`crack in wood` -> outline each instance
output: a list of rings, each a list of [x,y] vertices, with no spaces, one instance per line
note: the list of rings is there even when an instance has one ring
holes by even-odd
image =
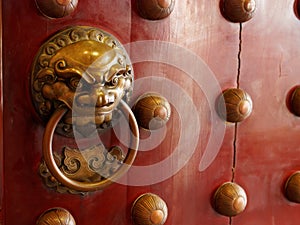
[[[237,78],[236,81],[238,90],[240,85],[240,80],[241,62],[242,42],[242,23],[239,23],[239,48],[238,55],[237,60],[238,58]],[[234,182],[235,174],[236,162],[237,148],[236,144],[237,140],[238,127],[238,123],[236,121],[234,131],[233,149],[233,153],[232,170],[232,175],[231,182]]]
[[[232,170],[232,177],[231,182],[234,182],[235,175],[236,161],[237,148],[236,144],[237,140],[237,134],[238,128],[237,130],[238,125],[237,121],[235,124],[234,133],[233,148],[233,155]]]
[[[241,60],[242,44],[242,23],[239,23],[240,27],[239,32],[239,44],[238,59],[237,77],[237,87],[238,89],[240,85],[239,81],[240,83],[240,76],[241,64]]]

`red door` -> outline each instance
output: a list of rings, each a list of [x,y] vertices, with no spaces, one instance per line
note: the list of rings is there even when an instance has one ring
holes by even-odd
[[[253,18],[242,24],[225,19],[220,9],[224,7],[218,0],[176,1],[172,13],[166,18],[159,20],[143,19],[138,12],[137,1],[105,0],[79,0],[75,10],[62,18],[51,19],[44,16],[37,8],[35,0],[18,1],[2,1],[2,62],[1,95],[2,99],[1,126],[1,166],[0,218],[1,224],[9,225],[22,224],[27,225],[34,224],[46,210],[60,207],[71,213],[77,225],[102,224],[108,225],[133,224],[132,214],[140,196],[150,193],[160,197],[166,204],[168,211],[154,209],[160,205],[151,205],[151,200],[145,203],[148,208],[148,224],[160,224],[162,218],[166,219],[165,224],[182,225],[208,224],[279,225],[285,224],[298,225],[299,204],[286,199],[285,185],[288,178],[300,168],[300,160],[298,156],[300,120],[287,107],[291,90],[299,83],[298,70],[300,66],[297,59],[299,52],[300,25],[294,1],[256,1]],[[132,166],[124,176],[104,189],[83,194],[60,193],[46,185],[38,171],[43,158],[42,144],[46,121],[42,122],[37,114],[32,101],[30,80],[35,57],[42,45],[56,33],[71,26],[86,26],[100,29],[116,37],[125,48],[133,65],[134,83],[130,106],[134,104],[138,97],[148,92],[158,92],[168,100],[171,106],[170,120],[161,128],[150,133],[141,128],[139,150]],[[217,115],[215,104],[222,91],[229,88],[240,88],[251,96],[253,106],[251,114],[241,122],[226,122]],[[225,193],[220,203],[226,211],[244,209],[235,216],[223,216],[214,209],[219,202],[215,196],[219,187],[228,182],[239,185],[246,192],[231,191]],[[54,134],[55,152],[74,143],[72,139]],[[105,140],[116,140],[108,134]],[[299,187],[295,186],[294,197]],[[69,1],[56,1],[62,4]]]

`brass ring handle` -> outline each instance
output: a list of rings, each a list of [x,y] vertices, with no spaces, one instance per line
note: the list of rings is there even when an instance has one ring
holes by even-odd
[[[131,129],[134,136],[132,143],[128,150],[127,154],[121,166],[111,177],[103,179],[97,182],[92,183],[76,181],[66,177],[63,173],[58,167],[56,163],[53,155],[52,142],[55,129],[57,125],[61,118],[65,115],[69,108],[64,107],[60,107],[54,112],[52,116],[48,122],[44,133],[42,147],[44,159],[47,166],[52,175],[62,184],[67,187],[74,190],[84,192],[100,190],[106,187],[126,173],[132,164],[136,156],[138,148],[139,142],[139,131],[137,123],[133,113],[128,105],[122,100],[120,102],[121,109],[128,113],[129,117],[129,124]]]

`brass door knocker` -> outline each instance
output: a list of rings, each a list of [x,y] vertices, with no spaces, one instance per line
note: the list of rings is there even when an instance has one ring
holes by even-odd
[[[93,27],[78,26],[65,29],[59,32],[42,45],[34,61],[31,76],[31,91],[34,106],[42,120],[47,123],[43,139],[43,151],[44,161],[40,168],[40,173],[48,186],[53,187],[62,192],[66,191],[85,192],[98,190],[102,189],[123,175],[129,168],[135,159],[138,148],[139,138],[139,129],[135,118],[130,108],[127,104],[132,91],[133,81],[133,74],[129,58],[124,48],[115,37],[99,29]],[[113,126],[115,119],[122,113],[127,115],[131,133],[131,139],[126,156],[123,156],[122,148],[114,147],[107,150],[102,143],[97,146],[91,146],[86,149],[73,149],[66,147],[60,155],[53,153],[52,140],[55,131],[63,136],[78,138],[87,138],[95,136],[100,132],[104,132]]]

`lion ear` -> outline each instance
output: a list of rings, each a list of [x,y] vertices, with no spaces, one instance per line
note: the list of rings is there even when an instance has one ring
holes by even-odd
[[[63,103],[69,108],[70,108],[71,110],[74,97],[74,93],[71,92],[68,86],[64,83],[60,82],[57,82],[52,85],[46,84],[45,84],[42,89],[43,96],[47,99],[52,100],[57,100]]]
[[[52,68],[45,68],[47,69],[43,69],[38,72],[37,76],[36,76],[40,83],[41,82],[53,82],[55,80],[55,76],[54,72]]]
[[[53,83],[55,81],[56,77],[52,68],[47,68],[39,71],[36,77],[36,79],[33,84],[34,88],[35,91],[39,92],[41,91],[44,84],[47,83]]]

